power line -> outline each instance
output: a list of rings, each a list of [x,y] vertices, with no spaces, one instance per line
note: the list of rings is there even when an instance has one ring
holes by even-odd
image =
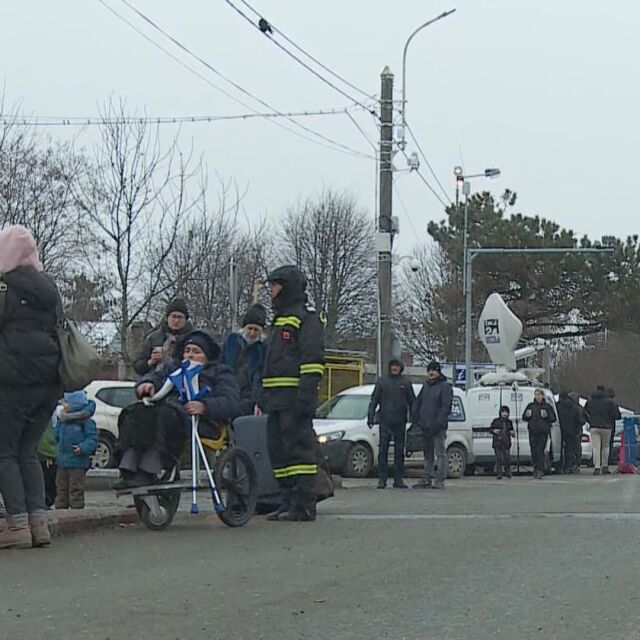
[[[427,157],[417,139],[408,123],[406,123],[406,127],[412,139],[430,171],[436,182],[451,205],[452,201],[451,199],[438,178]]]
[[[448,205],[439,195],[426,179],[419,169],[413,169],[412,172],[416,173],[428,189],[442,205],[446,209]],[[400,149],[402,153],[408,161],[410,160],[409,156],[404,149]]]
[[[193,74],[224,95],[257,115],[259,112],[237,97],[218,86],[208,78],[194,69],[167,49],[151,38],[125,17],[114,9],[103,0],[98,0],[109,12],[125,23],[143,38]],[[287,119],[296,126],[308,132],[322,140],[315,139],[295,130],[272,118],[267,119],[275,125],[299,137],[329,149],[356,156],[370,158],[367,154],[348,148],[344,149],[345,145],[340,144],[305,126],[267,104],[263,103],[268,109]],[[226,77],[205,62],[203,62],[207,67],[215,72],[224,79],[230,82]],[[323,140],[328,140],[330,144],[326,144]],[[243,91],[253,98],[250,93]]]
[[[360,101],[341,89],[310,66],[276,40],[271,37],[267,29],[264,30],[257,24],[245,13],[230,0],[223,0],[251,25],[264,35],[287,55],[293,59],[315,76],[323,82],[348,99],[355,104],[375,114],[375,111],[373,111]],[[265,21],[267,27],[271,28],[271,24]]]
[[[209,123],[223,121],[244,120],[258,118],[272,119],[282,117],[305,117],[349,114],[345,109],[331,109],[329,110],[301,111],[281,114],[276,112],[247,113],[227,115],[170,116],[132,116],[116,117],[86,116],[24,116],[16,115],[3,117],[2,121],[4,125],[15,123],[32,126],[98,126],[108,124],[125,124],[129,123],[156,124]]]
[[[301,47],[273,24],[271,21],[267,21],[272,30],[279,35],[296,49],[323,69],[342,82],[346,85],[355,90],[364,96],[375,101],[376,99],[370,94],[364,91],[340,75],[324,64]],[[240,2],[253,12],[259,19],[265,20],[264,16],[257,11],[247,0],[240,0]]]
[[[409,214],[396,183],[394,182],[393,187],[394,185],[394,190],[399,201],[402,209],[416,237],[420,237],[417,230]]]
[[[271,111],[282,113],[270,104],[254,95],[243,87],[220,72],[207,61],[196,54],[157,24],[151,19],[126,0],[121,1],[151,26],[158,31],[186,53],[238,90]],[[351,148],[312,129],[283,114],[285,118],[298,127],[311,134],[351,154],[371,158],[368,155]]]

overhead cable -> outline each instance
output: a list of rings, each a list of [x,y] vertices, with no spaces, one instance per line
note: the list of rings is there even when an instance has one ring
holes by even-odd
[[[416,137],[408,123],[405,123],[406,128],[423,159],[430,171],[436,182],[442,191],[445,197],[449,202],[449,204],[452,204],[452,200],[440,181]]]
[[[411,173],[415,173],[418,176],[428,189],[434,196],[442,205],[446,209],[448,205],[439,195],[436,191],[427,180],[419,169],[412,169]],[[400,150],[405,157],[409,162],[410,158],[404,149]]]
[[[280,36],[287,42],[313,62],[346,85],[358,92],[369,99],[376,100],[373,96],[352,83],[346,79],[316,58],[309,53],[290,38],[281,30],[276,27],[271,21],[267,21],[272,30]],[[241,0],[239,1],[255,14],[260,20],[266,20],[263,15],[258,12],[247,0]]]
[[[264,35],[287,55],[293,59],[315,76],[323,82],[355,104],[365,109],[369,110],[372,114],[376,115],[375,111],[368,107],[360,101],[341,89],[285,47],[271,36],[268,30],[272,30],[272,25],[263,18],[262,26],[256,23],[244,12],[230,0],[223,0],[251,25]],[[367,97],[371,97],[366,93]]]
[[[258,111],[242,100],[218,86],[207,77],[200,73],[150,37],[125,17],[118,12],[103,0],[98,0],[107,10],[125,23],[145,39],[183,67],[215,89],[258,116]],[[264,106],[293,123],[297,127],[312,134],[315,138],[310,137],[301,132],[291,128],[273,118],[265,118],[277,126],[299,137],[329,149],[356,156],[370,158],[370,156],[359,151],[346,147],[296,121],[291,117],[263,102]],[[205,62],[199,61],[222,78],[233,84],[223,75]],[[243,90],[246,94],[260,102],[260,100]]]
[[[125,124],[129,123],[156,124],[209,123],[223,121],[244,120],[257,118],[302,117],[336,115],[344,115],[345,109],[323,110],[290,112],[284,114],[273,112],[248,113],[225,115],[168,116],[133,116],[113,117],[91,116],[27,116],[21,115],[3,116],[1,121],[6,125],[14,123],[32,126],[98,126],[108,124]]]

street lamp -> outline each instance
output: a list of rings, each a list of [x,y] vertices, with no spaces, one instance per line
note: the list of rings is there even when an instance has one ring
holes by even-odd
[[[502,174],[499,168],[485,168],[482,172],[473,174],[464,174],[464,170],[460,165],[454,168],[454,175],[456,179],[456,209],[459,204],[459,194],[461,190],[465,197],[464,210],[463,245],[463,259],[466,254],[468,243],[468,203],[470,192],[470,179],[479,177],[490,178],[497,178]],[[463,295],[466,295],[467,284],[466,279],[466,270],[463,266]]]
[[[611,253],[615,251],[614,246],[591,248],[477,248],[465,249],[464,264],[467,285],[465,293],[465,390],[472,388],[474,381],[471,369],[472,361],[472,273],[473,261],[478,255],[527,254],[566,254]]]
[[[402,103],[401,107],[402,121],[402,128],[400,134],[400,138],[398,145],[401,150],[405,148],[406,142],[405,138],[406,122],[405,112],[406,106],[406,58],[409,45],[413,38],[422,30],[428,26],[450,15],[456,11],[455,7],[453,10],[446,11],[416,28],[406,41],[403,52],[402,73]]]

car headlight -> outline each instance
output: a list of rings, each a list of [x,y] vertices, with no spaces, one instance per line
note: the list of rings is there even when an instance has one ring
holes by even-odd
[[[341,440],[345,436],[345,431],[338,431],[325,434],[318,437],[318,441],[320,444],[324,444]]]

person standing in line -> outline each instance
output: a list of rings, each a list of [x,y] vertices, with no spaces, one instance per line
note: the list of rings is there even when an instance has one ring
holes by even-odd
[[[262,304],[254,304],[247,311],[242,320],[242,330],[238,332],[232,332],[226,338],[222,347],[222,357],[221,362],[232,368],[236,376],[240,391],[240,415],[261,415],[262,377],[266,348],[264,341],[264,331],[266,324],[266,311]]]
[[[267,348],[262,382],[268,416],[267,425],[268,450],[275,477],[280,487],[282,503],[279,509],[267,515],[268,521],[314,521],[316,517],[316,496],[315,483],[318,466],[316,457],[317,439],[312,425],[316,408],[319,384],[324,372],[324,327],[320,316],[308,303],[306,293],[306,277],[296,266],[283,266],[274,270],[268,277],[269,292],[275,312]]]
[[[511,478],[511,460],[510,455],[511,439],[515,434],[513,423],[510,419],[510,410],[508,406],[501,406],[499,412],[499,417],[493,420],[490,429],[493,436],[493,441],[492,443],[496,459],[496,478],[501,480],[503,471],[507,478]]]
[[[58,413],[55,428],[57,451],[56,464],[57,468],[56,481],[57,494],[55,502],[55,509],[83,509],[85,502],[85,477],[91,463],[91,456],[95,453],[98,442],[97,426],[92,417],[96,407],[95,402],[88,400],[85,390],[64,393],[62,410]]]
[[[580,412],[574,401],[570,397],[567,391],[562,391],[559,395],[559,399],[556,405],[562,438],[563,464],[563,473],[568,474],[574,473],[577,466],[578,466],[581,453],[577,446],[582,429],[582,423],[580,419]]]
[[[57,467],[56,465],[57,449],[55,437],[55,424],[57,413],[56,411],[47,425],[39,442],[37,448],[37,454],[42,468],[45,487],[45,503],[48,510],[54,505],[57,493],[56,482]]]
[[[615,418],[611,426],[611,430],[609,446],[609,456],[608,460],[609,464],[617,465],[617,461],[615,458],[614,445],[614,441],[616,429],[616,422],[622,418],[617,401],[616,402],[615,392],[613,388],[609,387],[606,391],[607,394],[613,402],[615,410],[614,414]]]
[[[593,451],[594,475],[609,474],[608,460],[611,431],[620,414],[614,402],[607,394],[603,385],[598,385],[591,395],[585,406],[585,410],[589,424]]]
[[[58,371],[61,354],[55,328],[63,308],[56,284],[44,271],[33,235],[24,227],[15,224],[0,231],[0,412],[0,491],[8,515],[0,527],[0,548],[24,548],[47,546],[51,541],[46,510],[43,475],[36,451],[37,445],[62,393],[62,386]]]
[[[389,361],[388,374],[383,376],[376,382],[369,406],[367,423],[370,429],[374,427],[375,413],[379,406],[379,428],[378,489],[386,488],[388,476],[388,453],[390,442],[394,440],[394,488],[404,489],[408,488],[404,481],[405,444],[406,426],[415,398],[412,384],[410,379],[403,375],[404,366],[401,360],[397,358],[393,358]]]
[[[179,338],[190,333],[193,328],[189,318],[189,312],[186,302],[179,297],[170,302],[165,311],[165,317],[160,327],[148,334],[142,344],[136,358],[133,363],[133,368],[136,374],[142,376],[154,371],[161,371],[165,362],[170,361],[174,349]]]
[[[545,466],[545,451],[548,438],[550,434],[551,426],[556,419],[555,411],[546,400],[543,389],[537,388],[534,392],[534,401],[528,404],[522,417],[523,421],[528,423],[529,437],[532,463],[534,470],[533,475],[534,479],[540,479],[544,478]]]
[[[414,404],[412,415],[412,423],[417,425],[422,431],[424,440],[424,477],[412,486],[417,489],[427,488],[444,489],[447,472],[447,466],[445,445],[448,426],[448,419],[451,409],[453,397],[453,388],[442,373],[440,363],[433,361],[427,365],[427,378]],[[434,458],[437,463],[437,473],[434,480]]]

